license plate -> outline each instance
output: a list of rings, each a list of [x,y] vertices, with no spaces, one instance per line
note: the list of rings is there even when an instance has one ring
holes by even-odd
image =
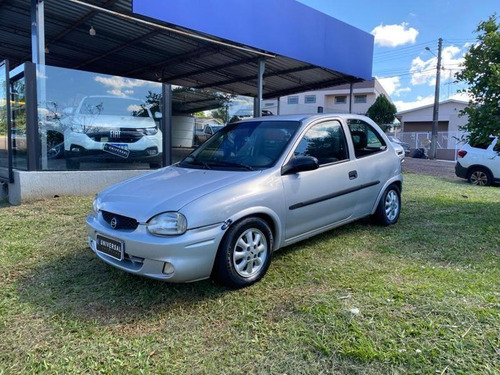
[[[113,258],[121,261],[124,257],[124,245],[122,241],[117,240],[106,237],[97,234],[96,241],[96,246],[97,250]]]
[[[128,149],[128,145],[126,144],[119,144],[105,143],[103,149],[103,151],[107,152],[116,156],[118,156],[124,158],[128,158],[130,152]]]

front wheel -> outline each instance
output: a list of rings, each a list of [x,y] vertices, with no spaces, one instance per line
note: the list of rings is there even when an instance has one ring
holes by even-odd
[[[248,286],[261,279],[265,274],[270,264],[273,252],[273,236],[268,224],[264,220],[257,217],[249,217],[234,224],[229,228],[219,248],[215,262],[213,273],[216,280],[222,284],[232,288],[240,288]]]
[[[384,226],[395,224],[398,220],[400,215],[401,207],[401,198],[400,189],[395,185],[390,185],[383,194],[379,203],[376,211],[372,218],[376,224]]]

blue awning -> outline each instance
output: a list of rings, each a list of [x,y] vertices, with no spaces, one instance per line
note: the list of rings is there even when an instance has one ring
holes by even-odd
[[[293,0],[133,0],[133,12],[145,16],[207,34],[251,47],[325,68],[361,79],[372,79],[373,39],[372,35],[309,7]]]

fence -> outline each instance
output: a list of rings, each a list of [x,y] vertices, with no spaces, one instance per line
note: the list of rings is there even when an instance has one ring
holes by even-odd
[[[438,132],[437,147],[437,158],[445,160],[457,160],[457,152],[463,144],[460,139],[463,134],[462,132]],[[431,132],[402,132],[395,135],[401,140],[409,144],[411,149],[422,148],[426,149],[427,154],[429,152],[432,134]]]

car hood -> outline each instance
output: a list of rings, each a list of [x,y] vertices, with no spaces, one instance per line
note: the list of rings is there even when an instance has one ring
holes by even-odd
[[[149,117],[118,116],[104,115],[95,116],[91,115],[75,115],[72,119],[72,123],[76,125],[86,126],[100,128],[144,128],[155,127],[156,125],[153,119]]]
[[[99,194],[101,204],[100,209],[106,211],[134,218],[140,222],[144,223],[157,214],[168,211],[178,211],[188,203],[214,191],[257,175],[261,171],[224,171],[193,169],[172,166],[121,182],[108,188]]]

